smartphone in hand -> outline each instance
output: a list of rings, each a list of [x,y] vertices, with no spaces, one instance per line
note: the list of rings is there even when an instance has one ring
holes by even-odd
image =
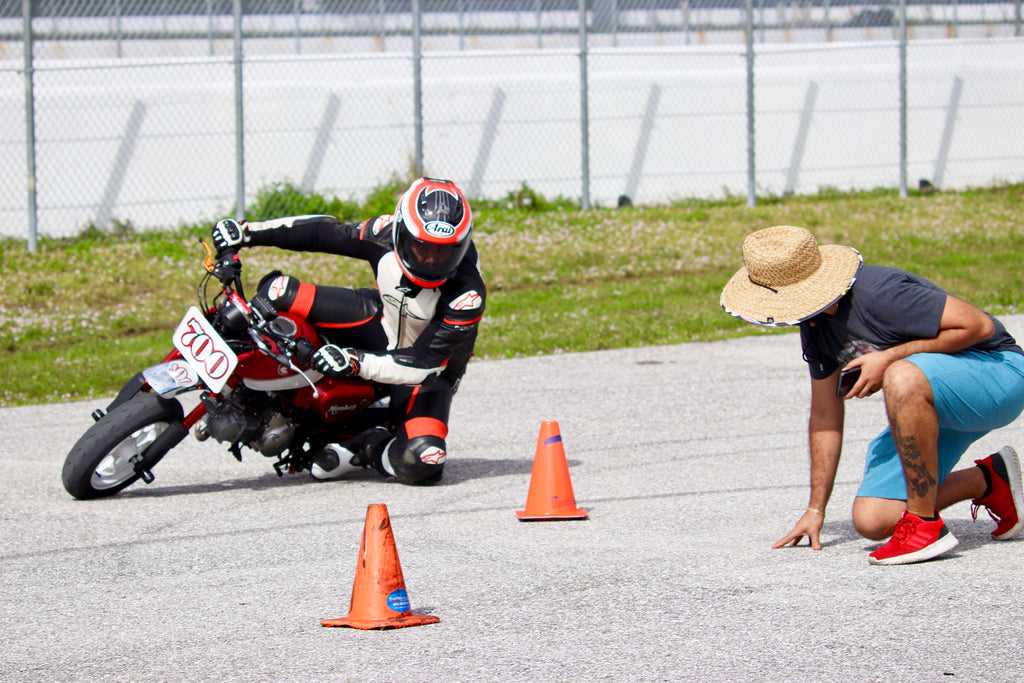
[[[843,370],[840,374],[836,392],[838,397],[843,397],[847,395],[853,387],[861,374],[861,367],[858,366]]]

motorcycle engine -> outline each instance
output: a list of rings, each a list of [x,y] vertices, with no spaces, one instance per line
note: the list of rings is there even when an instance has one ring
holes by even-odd
[[[276,456],[283,452],[291,443],[295,433],[295,425],[290,420],[276,410],[267,422],[265,428],[259,438],[249,446],[266,456]]]
[[[218,441],[230,443],[239,442],[266,456],[276,456],[283,452],[291,444],[295,431],[295,425],[285,416],[269,405],[262,408],[245,407],[245,396],[236,389],[228,399],[215,396],[207,396],[202,399],[207,411],[205,424],[202,428],[202,437],[212,437]]]

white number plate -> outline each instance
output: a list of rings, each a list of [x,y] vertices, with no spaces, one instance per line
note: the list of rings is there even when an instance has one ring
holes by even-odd
[[[193,306],[189,308],[174,334],[173,343],[175,347],[194,370],[200,375],[211,391],[218,393],[222,390],[237,364],[237,356],[197,308]]]

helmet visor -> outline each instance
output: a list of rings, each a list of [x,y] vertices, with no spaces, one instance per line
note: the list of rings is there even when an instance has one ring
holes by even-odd
[[[442,283],[455,271],[467,250],[469,243],[468,239],[456,244],[445,244],[421,240],[412,236],[408,231],[403,229],[396,233],[396,249],[398,258],[410,276],[422,285],[437,285]]]

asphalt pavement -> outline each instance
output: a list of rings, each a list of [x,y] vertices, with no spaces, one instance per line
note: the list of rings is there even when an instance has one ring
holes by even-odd
[[[868,553],[878,545],[856,535],[849,518],[867,443],[884,425],[881,395],[848,405],[846,445],[823,535],[824,549],[769,547],[789,530],[807,505],[806,419],[809,385],[796,334],[763,334],[727,341],[472,362],[454,404],[445,479],[435,487],[408,487],[368,474],[349,481],[314,482],[305,474],[278,478],[268,459],[248,452],[240,464],[219,444],[189,439],[160,462],[151,485],[139,483],[111,499],[83,502],[68,497],[59,480],[63,458],[104,401],[1,409],[0,566],[0,681],[533,681],[1018,681],[1024,679],[1021,571],[1024,541],[992,542],[988,516],[972,521],[968,501],[949,508],[943,517],[961,544],[945,557],[913,566],[869,566]],[[320,620],[347,616],[356,575],[358,549],[369,504],[386,504],[412,612],[439,616],[439,623],[382,631],[321,627]],[[514,514],[525,507],[541,423],[558,423],[575,502],[590,514],[587,520],[523,522]],[[965,466],[1008,443],[1024,450],[1024,423],[1020,420],[976,443],[960,465]],[[1024,315],[1002,318],[1016,338],[1024,340]]]

